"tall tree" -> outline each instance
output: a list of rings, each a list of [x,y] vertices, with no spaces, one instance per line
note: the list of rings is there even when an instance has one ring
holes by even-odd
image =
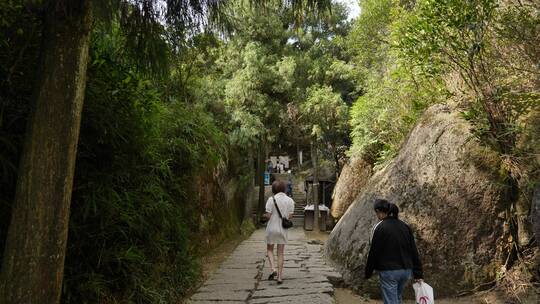
[[[222,60],[224,65],[225,99],[226,107],[232,115],[231,120],[235,123],[231,138],[235,141],[258,154],[257,178],[259,186],[258,214],[262,215],[264,211],[264,200],[265,194],[263,178],[267,148],[278,141],[280,132],[283,128],[280,115],[286,111],[286,91],[290,89],[292,77],[290,71],[294,69],[294,64],[282,57],[285,52],[288,35],[288,25],[292,23],[292,19],[283,16],[291,11],[278,4],[268,5],[262,14],[257,8],[239,2],[235,10],[235,31],[226,47]]]
[[[308,98],[302,105],[302,109],[305,114],[305,121],[311,131],[311,135],[314,141],[321,142],[329,149],[336,166],[336,173],[339,174],[340,168],[338,147],[347,136],[349,130],[348,121],[349,114],[348,107],[342,99],[340,94],[333,92],[331,87],[327,86],[316,86],[308,89]]]
[[[318,231],[319,206],[319,166],[318,162],[319,148],[320,143],[324,143],[331,150],[336,162],[336,173],[339,172],[339,161],[337,149],[338,142],[343,138],[346,137],[347,131],[348,108],[341,98],[339,93],[334,93],[331,87],[327,86],[316,86],[308,90],[308,98],[302,105],[303,118],[305,124],[308,126],[307,129],[311,130],[311,147],[313,166],[313,199],[315,215],[314,225],[314,229]]]
[[[86,80],[86,70],[88,59],[89,38],[91,29],[91,12],[90,1],[67,2],[51,1],[48,6],[45,23],[43,51],[40,72],[42,76],[36,88],[36,97],[28,128],[21,160],[15,200],[12,209],[11,223],[8,234],[0,279],[0,303],[56,303],[60,300],[70,206],[76,152]]]

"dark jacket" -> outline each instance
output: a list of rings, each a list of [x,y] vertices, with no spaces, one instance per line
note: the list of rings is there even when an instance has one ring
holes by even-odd
[[[373,236],[366,266],[365,271],[365,278],[370,278],[374,270],[382,271],[387,270],[412,269],[414,278],[419,279],[423,278],[422,266],[420,260],[412,231],[408,225],[399,219],[390,218],[386,218],[376,226]]]

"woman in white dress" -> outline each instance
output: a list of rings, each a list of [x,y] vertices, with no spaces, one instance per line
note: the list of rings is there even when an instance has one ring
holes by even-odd
[[[285,182],[277,180],[272,183],[272,191],[274,195],[268,199],[265,210],[267,211],[265,215],[269,220],[266,229],[267,251],[267,255],[269,259],[272,272],[268,278],[268,280],[273,280],[277,275],[277,283],[281,285],[282,281],[284,259],[284,248],[288,240],[288,230],[282,227],[282,220],[276,208],[276,204],[283,217],[291,219],[294,212],[294,200],[285,194],[287,186]],[[275,243],[277,244],[278,260],[278,271],[276,271],[273,252]]]

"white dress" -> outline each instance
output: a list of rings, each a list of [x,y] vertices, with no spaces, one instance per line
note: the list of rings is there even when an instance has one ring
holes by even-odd
[[[265,211],[272,214],[267,224],[266,229],[266,238],[267,244],[286,244],[288,240],[288,229],[284,229],[282,226],[282,222],[277,210],[275,208],[273,197],[270,197],[267,201]],[[274,196],[280,211],[283,216],[288,218],[294,211],[294,203],[293,199],[288,196],[285,193],[281,192]]]

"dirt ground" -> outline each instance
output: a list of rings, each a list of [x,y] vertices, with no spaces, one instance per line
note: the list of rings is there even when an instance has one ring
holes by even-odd
[[[382,300],[372,300],[361,297],[353,292],[352,290],[344,288],[337,288],[335,292],[336,302],[338,304],[351,304],[355,303],[376,304],[382,304]],[[504,302],[497,300],[491,295],[486,295],[485,297],[477,296],[457,298],[436,299],[436,304],[499,304],[503,304]],[[403,304],[413,304],[416,302],[413,300],[406,300]]]
[[[181,304],[185,302],[206,280],[212,272],[216,270],[245,238],[240,236],[226,240],[212,250],[207,254],[201,258],[202,275],[199,281],[194,285],[192,289],[188,291],[185,297],[178,300],[178,303]]]
[[[225,241],[214,249],[208,254],[202,257],[201,261],[203,274],[202,281],[205,281],[211,273],[217,269],[244,239],[243,237],[236,237],[238,238],[229,239]]]
[[[455,298],[449,298],[439,299],[435,298],[436,304],[518,304],[539,304],[538,297],[530,294],[528,298],[523,298],[519,301],[507,301],[504,296],[495,291],[488,291],[486,292],[481,292],[471,296]],[[354,293],[352,290],[344,288],[339,288],[335,290],[336,304],[350,304],[354,303],[373,304],[383,304],[382,300],[378,300],[366,299]],[[406,300],[403,304],[415,304],[415,301],[411,300]]]

